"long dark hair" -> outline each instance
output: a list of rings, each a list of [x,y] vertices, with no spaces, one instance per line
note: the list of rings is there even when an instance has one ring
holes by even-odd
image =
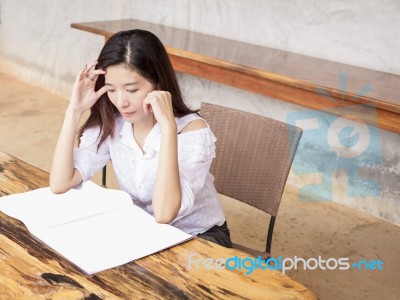
[[[135,71],[155,86],[159,90],[168,91],[172,97],[173,112],[175,117],[181,117],[191,113],[198,112],[188,108],[183,99],[181,91],[174,71],[165,48],[159,39],[152,33],[148,31],[138,29],[122,31],[115,34],[107,41],[100,53],[96,69],[101,69],[106,70],[109,66],[124,65]],[[118,110],[109,99],[106,92],[99,99],[91,108],[91,112],[89,117],[79,130],[78,135],[81,137],[85,129],[96,126],[100,127],[101,136],[98,147],[103,143],[108,136],[114,137],[115,125],[115,118],[119,114]],[[104,75],[100,75],[96,81],[95,90],[99,90],[105,83],[105,79]]]

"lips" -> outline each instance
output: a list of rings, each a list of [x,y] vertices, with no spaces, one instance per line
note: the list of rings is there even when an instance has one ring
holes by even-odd
[[[121,112],[121,113],[124,117],[128,117],[133,115],[133,112]]]

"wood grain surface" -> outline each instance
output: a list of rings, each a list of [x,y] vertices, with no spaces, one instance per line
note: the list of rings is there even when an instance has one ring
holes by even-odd
[[[255,270],[251,275],[246,275],[244,270],[209,270],[203,267],[189,269],[188,258],[192,253],[197,258],[213,258],[246,257],[245,253],[230,249],[196,238],[158,253],[116,268],[104,271],[91,276],[86,275],[68,261],[44,244],[34,238],[27,230],[23,223],[0,212],[0,299],[145,299],[315,299],[315,295],[305,287],[278,271],[264,270]],[[5,153],[0,152],[0,190],[2,196],[27,191],[48,185],[48,174]]]
[[[138,28],[148,30],[157,35],[165,46],[176,71],[182,72],[204,78],[303,106],[309,108],[324,111],[342,116],[349,115],[348,107],[353,106],[352,110],[365,110],[361,108],[354,108],[355,105],[365,105],[377,109],[375,113],[365,118],[364,122],[388,130],[400,133],[400,76],[392,74],[321,59],[227,39],[170,27],[136,20],[116,20],[112,21],[81,23],[73,23],[71,27],[103,36],[107,39],[118,31]],[[372,88],[364,94],[363,90],[368,85]],[[340,78],[341,74],[346,74],[346,80]]]

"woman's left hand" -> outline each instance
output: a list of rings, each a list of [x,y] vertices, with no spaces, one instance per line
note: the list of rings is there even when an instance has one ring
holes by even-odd
[[[155,118],[162,128],[164,128],[167,126],[176,126],[173,111],[172,101],[170,92],[165,91],[153,91],[148,93],[143,103],[144,114],[148,115],[149,113],[153,113]]]

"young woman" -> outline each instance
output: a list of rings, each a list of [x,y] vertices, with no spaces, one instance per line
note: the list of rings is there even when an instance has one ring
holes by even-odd
[[[194,111],[188,108],[183,100],[177,80],[164,46],[154,34],[143,30],[131,30],[117,33],[110,38],[103,48],[97,61],[84,66],[77,76],[70,101],[55,151],[50,177],[50,188],[55,193],[63,193],[89,179],[111,159],[121,189],[129,193],[134,203],[153,215],[157,222],[170,224],[186,232],[231,248],[231,242],[223,211],[218,199],[209,169],[215,153],[215,137],[205,121]],[[78,123],[83,113],[89,109],[91,113],[88,119],[79,130]],[[79,148],[74,148],[74,140],[77,134],[80,136]]]

